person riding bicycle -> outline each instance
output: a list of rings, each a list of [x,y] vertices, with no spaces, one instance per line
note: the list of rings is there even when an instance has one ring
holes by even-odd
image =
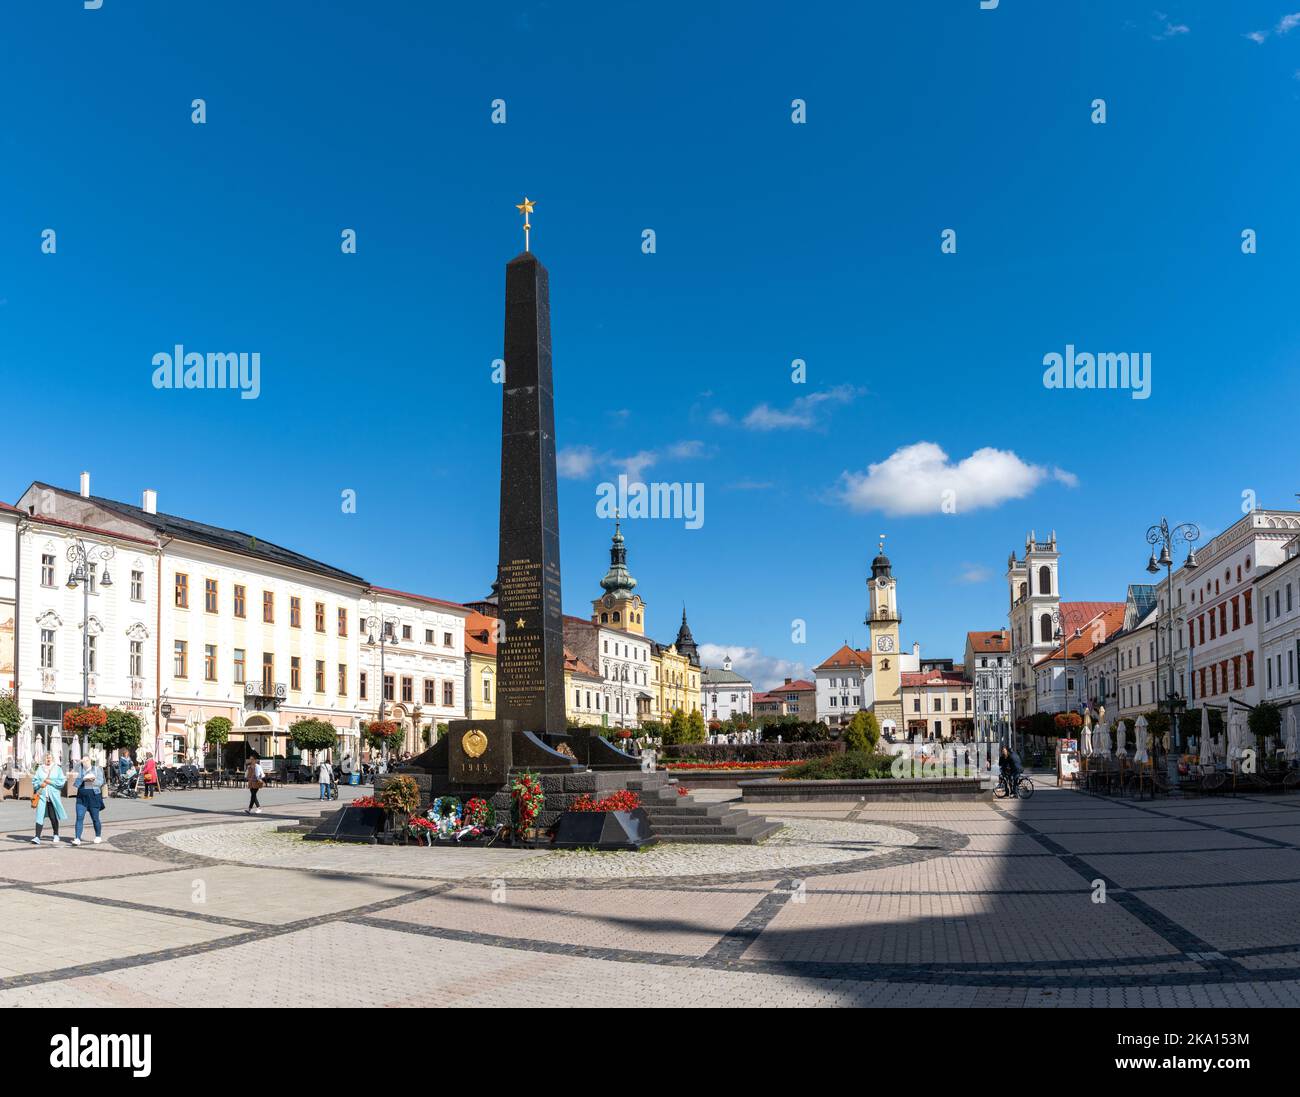
[[[999,765],[1001,775],[1006,783],[1008,795],[1015,795],[1016,785],[1022,772],[1021,760],[1015,751],[1004,745],[1000,750]]]

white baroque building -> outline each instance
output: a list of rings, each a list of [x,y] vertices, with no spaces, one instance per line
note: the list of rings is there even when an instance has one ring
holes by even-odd
[[[158,655],[158,545],[152,538],[135,536],[91,522],[70,522],[53,516],[49,498],[23,498],[17,525],[17,602],[14,682],[22,713],[38,742],[36,754],[63,738],[63,764],[70,763],[71,737],[62,736],[62,715],[67,709],[82,706],[84,696],[92,703],[134,712],[141,720],[146,741],[155,736],[156,666]],[[72,587],[68,584],[83,550],[90,558],[89,580]]]
[[[1210,705],[1229,715],[1238,701],[1252,706],[1261,699],[1267,674],[1262,664],[1261,629],[1264,623],[1258,581],[1287,562],[1288,547],[1300,532],[1300,512],[1253,509],[1206,543],[1196,545],[1197,568],[1189,569],[1185,562],[1172,574],[1174,622],[1172,653],[1176,691],[1193,706]],[[1160,614],[1166,613],[1167,583],[1159,582],[1156,588]],[[1169,658],[1168,639],[1162,630],[1158,651],[1163,664]],[[1188,734],[1197,735],[1200,729],[1187,728]]]
[[[725,721],[739,714],[753,714],[753,683],[732,669],[732,662],[729,656],[724,658],[722,669],[705,667],[701,673],[701,685],[703,713],[706,721]]]
[[[362,708],[371,708],[369,718],[377,718],[381,683],[386,717],[400,722],[406,732],[402,750],[416,755],[433,742],[437,725],[466,717],[465,678],[465,630],[471,612],[463,605],[426,596],[372,586],[360,600],[361,667],[365,682],[358,695]],[[382,675],[379,639],[381,627],[385,630]],[[426,744],[423,730],[428,726],[432,730]]]
[[[1259,606],[1260,658],[1262,670],[1262,699],[1289,708],[1300,702],[1300,534],[1286,543],[1284,561],[1256,577],[1257,601]],[[1283,712],[1283,731],[1285,735],[1287,714]]]

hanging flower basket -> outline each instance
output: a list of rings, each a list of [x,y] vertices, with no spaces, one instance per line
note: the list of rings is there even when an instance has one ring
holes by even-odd
[[[80,731],[103,726],[107,723],[107,711],[101,707],[91,706],[89,707],[76,707],[65,710],[62,719],[62,726],[65,731]]]

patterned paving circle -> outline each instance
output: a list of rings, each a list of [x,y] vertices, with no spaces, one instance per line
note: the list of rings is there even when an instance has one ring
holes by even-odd
[[[442,880],[504,879],[521,885],[626,886],[769,880],[777,876],[816,876],[895,866],[940,856],[966,846],[968,838],[940,828],[769,816],[785,824],[782,830],[759,846],[664,843],[639,852],[533,851],[372,846],[304,841],[300,835],[277,833],[278,820],[210,825],[122,837],[117,845],[154,857],[161,849],[210,861],[320,872]]]

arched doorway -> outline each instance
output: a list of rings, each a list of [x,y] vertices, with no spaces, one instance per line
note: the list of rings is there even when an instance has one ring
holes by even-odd
[[[227,765],[233,768],[242,768],[251,754],[256,754],[260,759],[269,760],[281,753],[279,731],[271,717],[264,713],[251,713],[246,716],[244,724],[233,731],[230,741],[223,752]]]

